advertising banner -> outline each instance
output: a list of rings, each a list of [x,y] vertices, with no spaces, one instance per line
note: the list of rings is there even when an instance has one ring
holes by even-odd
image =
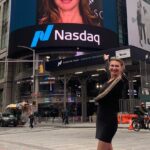
[[[102,0],[69,0],[65,1],[59,0],[37,0],[36,3],[37,8],[32,11],[36,11],[36,23],[29,27],[29,21],[27,26],[21,24],[18,29],[13,23],[14,26],[10,35],[9,53],[9,57],[24,55],[25,49],[18,47],[21,46],[28,47],[33,49],[37,52],[45,52],[65,50],[66,51],[75,51],[79,49],[84,52],[85,51],[95,51],[109,48],[113,48],[118,46],[118,39],[116,33],[103,27],[103,13]],[[13,11],[20,8],[14,3],[12,10]],[[26,1],[26,5],[29,4],[29,1]],[[22,12],[24,14],[27,14],[20,11],[20,16]],[[15,15],[11,17],[13,17],[15,21]],[[20,19],[18,22],[22,22]]]
[[[128,40],[129,44],[146,50],[149,51],[150,51],[150,0],[128,0],[126,1],[127,5],[127,12],[128,30]]]
[[[71,57],[63,59],[56,60],[48,62],[45,63],[45,70],[50,71],[59,71],[63,70],[72,69],[72,67],[74,68],[83,67],[91,65],[95,65],[99,63],[100,64],[104,63],[103,55],[99,53],[94,53],[92,54],[88,54],[81,56]]]
[[[65,1],[61,0],[38,0],[37,17],[37,24],[41,24],[58,23],[70,23],[83,24],[87,24],[99,26],[102,26],[103,14],[102,0],[69,0]]]
[[[12,56],[16,56],[14,52],[22,54],[21,53],[25,50],[17,46],[24,46],[32,48],[36,50],[36,52],[43,52],[52,50],[58,50],[62,49],[64,52],[64,48],[66,50],[77,50],[77,48],[79,48],[83,51],[89,51],[87,50],[94,51],[101,50],[107,48],[117,47],[117,37],[115,33],[107,29],[101,28],[96,26],[92,27],[88,25],[70,24],[46,24],[48,25],[33,26],[21,29],[16,31],[11,34],[9,51],[9,55]]]

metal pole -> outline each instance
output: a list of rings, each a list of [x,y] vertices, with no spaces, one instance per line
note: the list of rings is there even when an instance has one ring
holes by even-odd
[[[145,72],[145,86],[147,86],[148,80],[147,68],[147,64],[145,59],[144,65],[145,63],[145,68],[144,66]]]
[[[33,68],[32,72],[33,80],[33,92],[35,95],[35,58],[36,60],[35,55],[35,50],[29,47],[25,46],[18,45],[17,47],[27,49],[33,52]]]
[[[32,69],[33,73],[32,72],[33,76],[33,91],[35,94],[35,61],[34,63],[35,57],[35,51],[33,51],[33,71]]]
[[[64,110],[66,110],[67,95],[66,96],[67,92],[66,94],[67,91],[66,89],[67,87],[66,86],[67,82],[67,78],[65,74],[64,77]]]

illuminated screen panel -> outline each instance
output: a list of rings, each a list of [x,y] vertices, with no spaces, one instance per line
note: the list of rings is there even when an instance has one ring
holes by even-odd
[[[53,51],[58,51],[62,50],[69,51],[76,51],[79,49],[84,52],[85,51],[96,51],[109,48],[113,48],[118,46],[118,41],[117,36],[114,32],[103,27],[103,13],[102,0],[58,0],[38,0],[33,2],[31,6],[35,5],[32,10],[30,6],[30,11],[26,13],[25,9],[20,9],[21,4],[15,3],[12,7],[12,13],[15,9],[15,11],[19,10],[18,12],[20,16],[25,15],[22,19],[18,15],[19,21],[13,12],[10,19],[12,23],[14,18],[16,20],[15,24],[11,23],[11,28],[13,24],[14,25],[11,31],[10,37],[9,52],[9,57],[11,57],[24,54],[25,49],[19,48],[17,46],[23,46],[35,49],[37,53]],[[28,6],[30,1],[26,0],[26,1],[22,0],[24,5]],[[27,17],[30,13],[32,17],[28,21]],[[60,7],[58,10],[58,6],[56,6],[56,2]],[[21,22],[23,24],[18,24]],[[31,12],[34,11],[34,13]]]
[[[117,46],[117,37],[115,33],[107,29],[102,28],[94,26],[75,24],[45,24],[47,25],[33,26],[24,28],[16,31],[11,34],[10,43],[10,49],[9,53],[12,55],[16,53],[13,52],[18,52],[22,53],[23,49],[20,49],[16,47],[20,45],[28,47],[35,49],[37,52],[41,52],[50,51],[50,49],[57,50],[72,50],[76,51],[78,46],[82,51],[88,51],[86,50],[94,51],[101,50],[107,48],[111,48]]]
[[[37,0],[11,0],[11,9],[10,26],[10,32],[12,32],[18,29],[23,28],[28,26],[32,26],[36,24],[37,20]]]
[[[129,45],[132,45],[146,50],[150,51],[150,1],[148,0],[128,0],[126,1],[127,5],[127,12],[128,30],[128,39]]]
[[[102,26],[103,13],[102,9],[102,0],[61,0],[38,0],[38,13],[37,18],[38,16],[38,22],[36,22],[40,24],[57,23],[70,23],[85,24]]]

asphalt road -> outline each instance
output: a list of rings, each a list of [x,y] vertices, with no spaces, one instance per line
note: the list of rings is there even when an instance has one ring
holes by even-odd
[[[4,128],[0,128],[0,150],[96,150],[97,141],[95,138],[95,128],[71,128],[47,127],[36,127],[32,129],[26,126],[27,127],[19,127],[15,128],[11,127]],[[118,129],[118,131],[113,140],[113,144],[114,150],[149,150],[150,148],[150,131],[146,130],[141,130],[140,132],[130,131],[126,129]]]

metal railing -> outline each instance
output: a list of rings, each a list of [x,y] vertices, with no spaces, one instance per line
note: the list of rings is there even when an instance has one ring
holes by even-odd
[[[133,113],[134,111],[134,107],[140,105],[141,101],[142,100],[136,99],[120,99],[119,102],[119,108],[120,112],[125,113]]]

